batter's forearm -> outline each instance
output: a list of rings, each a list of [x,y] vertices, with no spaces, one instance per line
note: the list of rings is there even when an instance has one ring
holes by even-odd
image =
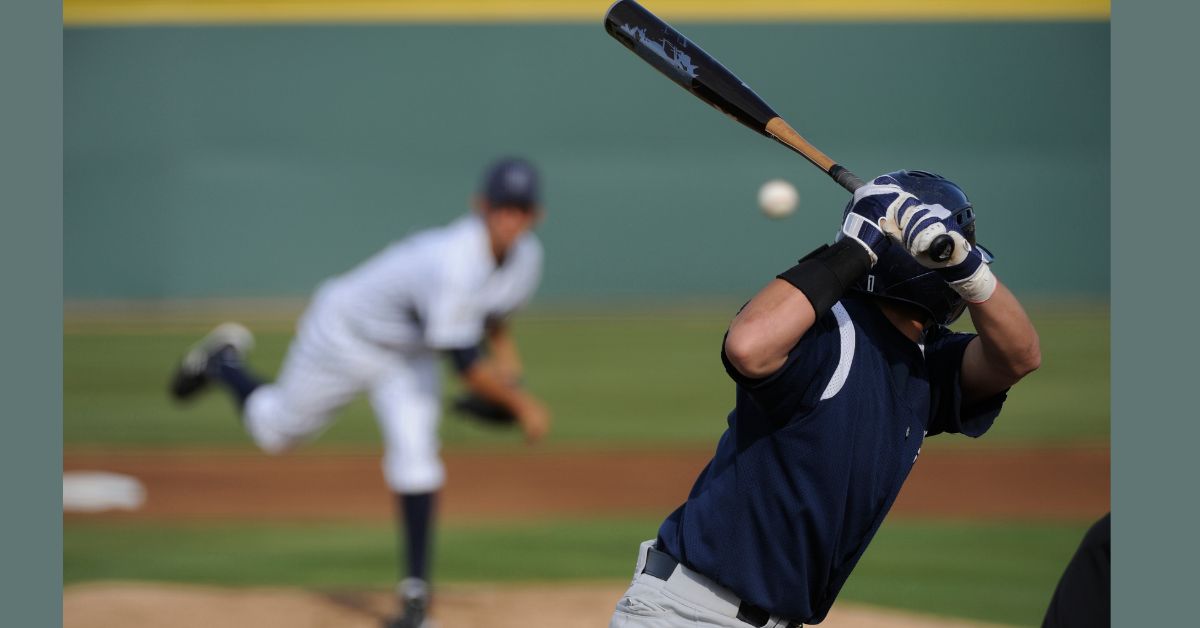
[[[1041,361],[1040,344],[1037,332],[1020,303],[1006,286],[997,281],[995,291],[986,302],[969,304],[969,311],[979,337],[968,346],[963,363],[963,386],[970,396],[983,397],[1006,389],[1040,366]]]
[[[764,377],[776,371],[785,363],[788,353],[813,324],[816,317],[814,309],[805,294],[787,282],[780,279],[774,279],[755,296],[738,314],[731,323],[725,342],[725,353],[730,362],[742,375],[752,378]]]
[[[819,248],[779,275],[752,299],[735,318],[726,337],[725,353],[731,364],[744,376],[757,379],[770,375],[783,366],[790,351],[821,315],[828,312],[849,288],[871,268],[872,256],[851,238],[843,238],[832,245]]]

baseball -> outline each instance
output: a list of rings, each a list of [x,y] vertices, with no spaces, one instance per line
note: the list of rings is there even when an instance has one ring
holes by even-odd
[[[795,187],[787,181],[780,179],[772,179],[763,184],[760,188],[758,194],[758,203],[764,214],[771,218],[780,219],[790,215],[794,212],[798,204],[799,196]]]

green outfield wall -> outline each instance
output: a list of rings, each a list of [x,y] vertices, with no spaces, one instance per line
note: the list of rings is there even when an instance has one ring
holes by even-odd
[[[541,300],[642,299],[744,295],[835,232],[846,194],[800,158],[719,115],[660,76],[606,36],[597,24],[70,28],[64,33],[64,296],[70,299],[298,296],[410,230],[445,222],[465,211],[479,171],[492,156],[526,154],[545,170],[547,214],[539,230],[548,255]],[[935,169],[962,183],[976,202],[981,239],[998,255],[997,272],[1022,295],[1106,300],[1109,280],[1109,27],[1107,23],[884,23],[695,24],[681,28],[755,88],[814,143],[864,176],[902,167]],[[759,183],[774,177],[789,178],[803,196],[797,216],[776,223],[757,213],[754,196]]]

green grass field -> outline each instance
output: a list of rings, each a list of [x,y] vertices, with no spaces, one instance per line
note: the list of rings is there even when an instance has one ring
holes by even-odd
[[[588,445],[655,446],[708,446],[722,432],[734,391],[719,362],[718,350],[728,316],[710,312],[684,315],[532,316],[515,328],[526,359],[528,385],[550,403],[556,418],[551,442]],[[64,441],[66,445],[227,446],[249,447],[224,395],[212,395],[187,408],[176,407],[164,394],[169,372],[178,355],[206,329],[202,326],[126,326],[74,324],[64,338]],[[1035,310],[1034,316],[1042,338],[1044,365],[1012,394],[1002,418],[986,438],[990,443],[1020,444],[1106,443],[1109,432],[1109,324],[1107,308],[1050,309]],[[368,405],[361,400],[349,407],[315,447],[375,444],[379,438]],[[290,337],[286,324],[275,323],[260,332],[251,364],[268,377],[277,369]],[[517,435],[481,429],[452,418],[443,423],[443,438],[449,447],[517,442]]]
[[[265,523],[121,524],[76,523],[66,526],[64,537],[64,580],[67,584],[97,579],[152,580],[231,585],[293,585],[325,589],[389,587],[396,581],[393,528],[387,525]],[[1088,524],[920,522],[900,521],[886,523],[838,599],[1027,626],[1039,623],[1054,586]],[[629,579],[638,542],[653,535],[659,521],[587,519],[515,524],[452,525],[439,529],[435,574],[441,582],[476,582]]]

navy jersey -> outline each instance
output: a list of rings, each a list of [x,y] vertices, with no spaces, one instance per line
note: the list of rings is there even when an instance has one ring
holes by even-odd
[[[1005,394],[964,407],[960,389],[960,369],[964,349],[974,336],[938,328],[927,331],[923,349],[896,329],[874,305],[862,297],[847,295],[802,337],[778,372],[758,381],[743,377],[721,354],[729,375],[737,382],[736,403],[712,460],[699,476],[686,502],[668,517],[659,530],[658,547],[686,565],[725,586],[741,598],[787,619],[811,624],[821,621],[882,521],[915,462],[924,436],[948,431],[978,437],[990,427],[1003,402]]]

